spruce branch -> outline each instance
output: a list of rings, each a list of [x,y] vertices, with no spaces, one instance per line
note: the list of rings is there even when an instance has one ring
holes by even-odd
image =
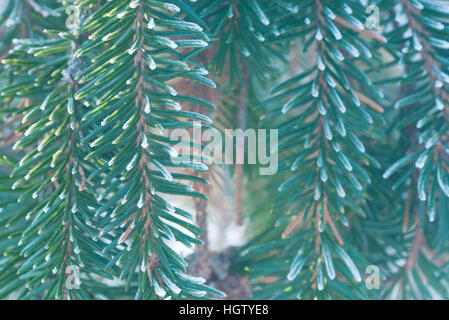
[[[79,56],[92,57],[92,65],[80,75],[79,79],[83,86],[76,94],[76,99],[95,106],[83,119],[88,123],[96,123],[97,130],[83,141],[95,149],[86,157],[92,161],[106,164],[101,168],[102,184],[112,184],[99,194],[99,199],[107,199],[95,215],[101,218],[102,233],[116,237],[107,249],[120,269],[120,279],[126,281],[126,288],[136,287],[136,298],[168,298],[201,297],[208,294],[221,295],[218,291],[203,285],[204,280],[193,278],[186,274],[187,263],[169,244],[178,241],[189,247],[202,243],[196,237],[202,232],[193,223],[191,214],[181,208],[181,202],[173,203],[165,198],[166,194],[208,199],[205,195],[197,192],[180,180],[203,181],[195,176],[195,172],[204,172],[208,167],[193,157],[187,159],[178,154],[167,134],[167,130],[185,128],[198,120],[204,122],[204,128],[213,122],[206,116],[198,113],[183,111],[181,103],[193,100],[186,96],[180,95],[174,86],[179,85],[182,80],[195,81],[214,87],[213,83],[204,76],[208,73],[202,68],[196,69],[189,59],[190,49],[207,47],[208,37],[198,24],[180,19],[183,9],[169,2],[159,1],[125,1],[121,3],[109,2],[104,4],[84,22],[81,31],[89,34],[89,41],[78,52]],[[194,99],[197,103],[214,107],[209,103],[200,99]],[[95,92],[95,96],[90,96],[89,92]]]
[[[22,298],[42,297],[47,299],[56,298],[63,299],[84,298],[91,293],[78,277],[73,284],[79,291],[68,286],[73,266],[81,270],[81,279],[85,274],[92,273],[108,277],[99,263],[104,262],[98,253],[98,249],[96,232],[92,226],[92,193],[79,187],[86,183],[84,173],[89,167],[81,158],[84,151],[78,147],[82,133],[79,129],[79,122],[82,112],[81,107],[75,102],[73,97],[78,85],[73,79],[76,73],[76,62],[73,55],[76,48],[76,38],[69,32],[62,32],[56,37],[51,36],[44,40],[17,40],[11,54],[5,61],[20,77],[17,82],[2,90],[2,96],[12,99],[29,99],[33,103],[28,107],[24,107],[26,114],[17,130],[23,134],[15,144],[14,149],[25,149],[27,153],[13,170],[11,176],[15,181],[11,189],[21,188],[16,202],[26,210],[18,212],[14,226],[20,260],[16,261],[17,269],[13,268],[9,271],[20,275],[19,282],[26,285],[27,290],[21,293]],[[25,66],[34,66],[34,71],[29,77],[25,71]],[[29,203],[35,204],[38,199],[39,203],[30,208]],[[11,210],[16,206],[12,203]],[[49,75],[45,79],[42,75]]]
[[[363,71],[363,63],[370,67],[375,62],[370,62],[376,50],[371,50],[379,39],[361,32],[364,28],[362,9],[354,3],[338,5],[327,1],[315,0],[303,3],[301,16],[291,16],[291,25],[300,26],[286,31],[285,37],[304,31],[305,48],[316,47],[315,64],[271,90],[275,95],[264,103],[281,103],[281,107],[276,109],[276,116],[285,118],[280,127],[279,153],[283,159],[283,166],[279,173],[285,178],[276,184],[279,193],[273,209],[278,218],[269,234],[253,241],[242,250],[242,256],[237,262],[246,266],[252,278],[277,274],[279,280],[262,286],[258,297],[268,297],[277,285],[285,288],[284,293],[274,296],[280,298],[293,296],[306,297],[344,295],[346,285],[355,286],[361,281],[361,275],[346,248],[354,258],[360,254],[344,239],[338,225],[349,227],[348,210],[365,217],[362,207],[366,200],[362,192],[371,181],[369,173],[362,168],[363,164],[379,166],[378,162],[366,154],[365,146],[358,134],[364,135],[368,139],[376,137],[373,121],[383,109],[377,101],[383,97]],[[280,263],[272,268],[267,267],[260,269],[259,264],[273,256],[283,257],[287,263]],[[265,246],[271,250],[267,253],[259,255],[249,253]],[[346,265],[346,270],[342,269],[341,262]],[[363,296],[365,292],[361,290],[357,293]],[[355,123],[363,123],[364,129]],[[251,272],[253,267],[260,272]],[[341,275],[337,281],[337,271]]]
[[[406,154],[387,169],[383,177],[387,179],[403,166],[415,166],[420,175],[415,180],[420,202],[420,214],[425,211],[430,222],[436,221],[437,217],[438,206],[446,206],[441,202],[446,202],[449,195],[448,174],[447,129],[449,124],[447,115],[449,102],[447,49],[449,44],[446,40],[447,36],[446,30],[449,12],[446,1],[419,1],[415,2],[404,0],[400,0],[401,9],[396,15],[404,17],[404,23],[397,29],[389,32],[387,36],[395,45],[394,50],[401,50],[404,55],[403,60],[407,67],[400,82],[414,89],[396,101],[395,107],[400,110],[411,110],[406,116],[403,111],[399,113],[403,124],[414,124],[415,128],[411,129],[416,137],[416,145],[410,147]],[[408,171],[408,176],[412,175],[412,171]],[[406,177],[401,177],[402,182]]]

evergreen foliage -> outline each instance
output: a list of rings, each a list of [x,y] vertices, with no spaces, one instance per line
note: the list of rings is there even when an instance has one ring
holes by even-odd
[[[0,19],[0,298],[39,299],[186,299],[234,298],[226,289],[217,288],[178,251],[179,244],[199,252],[207,265],[209,257],[207,232],[208,198],[224,193],[215,176],[231,174],[236,224],[247,224],[247,242],[232,252],[232,272],[251,283],[251,299],[423,299],[448,298],[449,184],[449,0],[277,0],[65,0],[5,0]],[[231,166],[207,165],[199,153],[210,146],[182,138],[174,142],[169,136],[174,129],[278,129],[279,143],[270,152],[277,152],[279,163],[276,175],[260,177],[253,166],[238,164]],[[369,4],[380,10],[380,28],[372,28]],[[379,288],[372,288],[370,270],[380,270]],[[178,152],[181,144],[197,151],[187,158]]]

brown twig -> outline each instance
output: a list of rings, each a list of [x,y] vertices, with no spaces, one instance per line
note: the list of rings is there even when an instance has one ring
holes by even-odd
[[[323,206],[324,216],[324,221],[328,223],[336,238],[341,247],[344,245],[344,242],[339,233],[329,213],[327,206],[327,198],[325,195],[323,202],[324,202]]]
[[[423,233],[421,225],[419,220],[419,216],[415,214],[415,234],[411,250],[409,254],[408,258],[406,262],[405,269],[408,273],[414,267],[418,258],[419,254],[420,251],[424,244]]]
[[[305,209],[290,223],[282,234],[282,239],[286,239],[294,230],[299,224],[302,220],[306,211],[306,209]],[[312,209],[313,211],[313,206]]]
[[[373,100],[361,93],[353,89],[352,88],[353,93],[363,102],[373,109],[377,111],[383,113],[385,109]]]
[[[335,19],[336,22],[346,27],[364,35],[380,42],[385,43],[387,42],[387,39],[381,35],[379,35],[375,33],[365,29],[362,30],[358,29],[354,26],[348,22],[337,16]]]
[[[248,66],[244,62],[241,67],[242,81],[242,86],[239,93],[238,98],[238,116],[237,114],[238,128],[246,131],[247,113],[247,96],[248,92],[247,89],[249,77],[249,73]],[[237,163],[235,169],[236,197],[235,195],[236,216],[235,220],[237,225],[242,225],[243,209],[243,179],[244,171],[243,164]],[[237,147],[243,148],[242,153],[244,158],[245,142],[244,140],[242,145]]]

